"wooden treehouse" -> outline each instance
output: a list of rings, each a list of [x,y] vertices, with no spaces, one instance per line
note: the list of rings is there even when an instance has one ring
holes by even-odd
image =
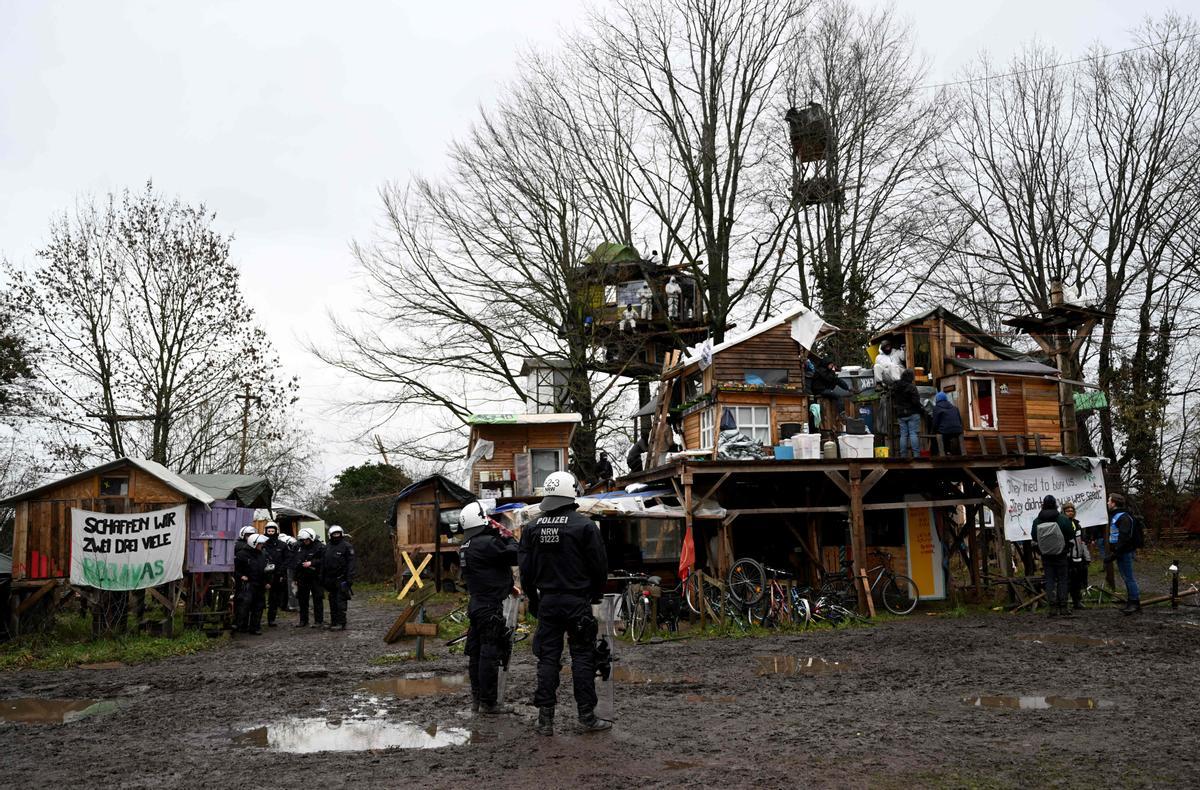
[[[960,317],[941,307],[927,310],[871,337],[873,347],[886,340],[904,351],[905,366],[916,371],[917,385],[929,388],[929,392],[944,391],[961,412],[963,427],[963,453],[974,455],[1025,453],[1046,454],[1060,452],[1064,449],[1059,390],[1061,379],[1059,370],[1009,346]],[[886,425],[876,425],[876,433],[884,436],[892,421],[885,403],[879,411]],[[928,439],[935,438],[923,431]]]
[[[188,619],[195,624],[209,623],[228,624],[228,594],[232,589],[233,547],[241,527],[253,522],[254,508],[270,506],[271,487],[265,479],[241,475],[180,475],[146,459],[123,458],[15,495],[0,503],[15,510],[12,587],[8,617],[10,634],[19,633],[25,623],[48,616],[76,593],[92,605],[94,631],[123,628],[130,596],[137,599],[138,627],[172,633],[173,615],[181,599],[186,599]],[[112,514],[137,514],[186,505],[186,546],[183,580],[130,593],[105,592],[88,587],[71,586],[71,514],[73,509]]]
[[[548,475],[568,468],[569,450],[574,433],[583,418],[579,413],[542,413],[538,414],[472,414],[467,421],[470,428],[468,454],[471,468],[470,487],[473,494],[482,499],[504,499],[537,497],[541,495],[541,487]]]

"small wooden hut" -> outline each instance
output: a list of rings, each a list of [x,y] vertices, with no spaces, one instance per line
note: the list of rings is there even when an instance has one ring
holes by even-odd
[[[583,419],[579,413],[536,413],[532,414],[472,414],[467,421],[470,427],[469,453],[473,459],[470,485],[477,497],[497,499],[538,496],[543,482],[548,475],[568,468],[568,452],[574,432]]]
[[[12,586],[8,616],[10,634],[19,634],[23,618],[38,613],[52,612],[76,590],[69,583],[71,563],[71,510],[77,509],[103,513],[143,513],[188,504],[189,540],[200,540],[190,527],[198,510],[209,512],[215,500],[210,494],[159,464],[149,460],[125,457],[26,491],[0,502],[0,506],[13,507],[15,512],[13,550]],[[162,627],[169,633],[171,619],[182,591],[182,583],[175,582],[148,590],[150,596],[163,610]],[[86,597],[92,595],[88,587],[77,590]],[[116,608],[124,620],[124,605]]]
[[[391,533],[396,570],[395,579],[397,590],[401,589],[405,574],[410,571],[405,556],[416,566],[423,555],[435,555],[437,559],[434,565],[434,574],[439,584],[446,560],[455,558],[458,544],[442,540],[443,530],[458,519],[458,513],[463,505],[476,499],[475,494],[440,475],[434,475],[411,484],[401,491],[393,501],[388,518],[388,523]]]

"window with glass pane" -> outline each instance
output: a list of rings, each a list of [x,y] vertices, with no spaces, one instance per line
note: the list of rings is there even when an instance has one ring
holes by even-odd
[[[765,445],[771,442],[770,410],[769,406],[733,406],[732,409],[739,431],[750,436]]]
[[[542,450],[534,449],[530,451],[532,470],[532,484],[535,489],[541,489],[548,475],[561,469],[561,454],[559,450]]]
[[[919,367],[928,373],[932,368],[932,353],[930,331],[926,328],[913,328],[912,333],[913,355],[913,368]]]
[[[714,407],[705,408],[701,413],[700,444],[699,449],[712,449],[714,442]]]
[[[989,378],[969,378],[968,383],[971,428],[977,430],[992,430],[997,428],[996,405],[994,394],[994,381]]]

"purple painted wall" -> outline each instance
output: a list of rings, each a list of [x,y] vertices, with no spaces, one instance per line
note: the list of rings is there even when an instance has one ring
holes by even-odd
[[[211,511],[198,504],[190,505],[188,516],[188,545],[186,571],[191,572],[231,572],[233,568],[235,542],[242,526],[253,523],[254,509],[239,507],[232,499],[212,502]]]

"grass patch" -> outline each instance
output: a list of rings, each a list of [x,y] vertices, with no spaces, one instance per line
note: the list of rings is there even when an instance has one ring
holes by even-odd
[[[369,659],[368,664],[372,666],[389,666],[420,661],[414,652],[403,652],[386,654]],[[434,660],[437,656],[433,655],[430,651],[426,651],[424,661]]]
[[[0,671],[14,671],[27,669],[48,670],[69,668],[81,664],[115,662],[138,664],[181,655],[189,655],[227,642],[227,637],[211,638],[200,631],[182,629],[182,617],[177,617],[176,632],[179,636],[173,638],[145,635],[123,635],[91,639],[91,621],[89,617],[59,615],[52,629],[43,633],[24,635],[0,645]]]

